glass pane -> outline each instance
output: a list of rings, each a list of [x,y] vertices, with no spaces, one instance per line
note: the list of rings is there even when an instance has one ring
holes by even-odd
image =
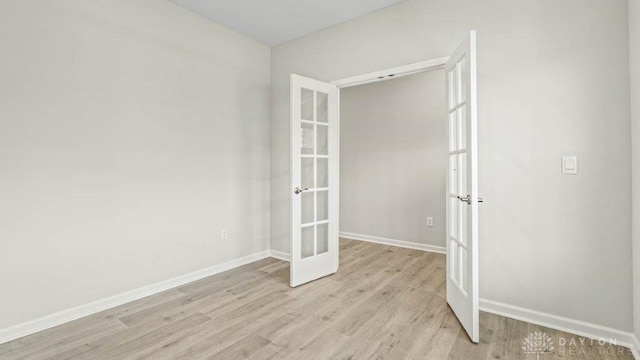
[[[317,192],[317,219],[315,220],[319,221],[328,220],[328,203],[329,199],[328,195],[328,191],[321,191]]]
[[[328,95],[323,93],[317,92],[317,112],[316,117],[317,115],[317,120],[315,121],[326,123],[328,122]]]
[[[458,215],[460,203],[460,200],[454,197],[449,198],[450,203],[449,212],[449,236],[458,239],[458,231],[459,227],[458,222]]]
[[[451,109],[455,107],[456,92],[455,91],[456,82],[455,77],[455,69],[452,69],[452,70],[448,72],[448,90],[449,94],[448,95],[448,99],[449,109]]]
[[[449,276],[453,283],[456,284],[457,282],[457,251],[458,245],[455,240],[449,240],[450,246],[450,248],[448,252],[449,257],[448,261],[449,269]]]
[[[460,102],[462,102],[466,100],[466,84],[465,80],[467,77],[467,70],[466,57],[462,57],[459,63],[460,68],[459,79],[459,86],[460,90],[459,97]]]
[[[301,123],[301,154],[306,155],[312,155],[314,152],[314,145],[315,141],[314,130],[313,124]]]
[[[306,224],[314,222],[314,192],[304,192],[300,194],[301,196],[301,224]]]
[[[317,254],[320,254],[328,252],[328,224],[322,224],[317,226]]]
[[[459,183],[457,170],[458,168],[457,159],[457,155],[450,155],[449,158],[450,165],[449,180],[449,193],[452,194],[458,194],[458,181]]]
[[[313,115],[314,111],[314,91],[302,88],[301,91],[301,118],[304,120],[314,121]]]
[[[301,188],[310,188],[310,189],[314,188],[314,158],[301,158]]]
[[[328,126],[318,125],[317,128],[317,154],[320,155],[328,155]]]
[[[306,258],[314,255],[314,226],[310,226],[301,229],[301,257]]]
[[[449,149],[450,151],[454,151],[458,149],[458,141],[457,143],[458,135],[458,124],[459,120],[457,117],[456,112],[454,112],[449,114]]]
[[[457,270],[458,274],[458,287],[466,294],[467,278],[466,280],[467,275],[466,271],[467,253],[465,249],[459,246],[458,251],[458,265]]]
[[[324,159],[318,158],[317,161],[317,187],[320,188],[325,188],[329,186],[328,183],[328,159]]]
[[[455,71],[456,85],[456,90],[455,105],[461,104],[462,100],[462,62],[458,62],[456,65]]]
[[[458,223],[458,239],[460,243],[466,246],[467,244],[467,239],[468,213],[470,206],[466,203],[460,202],[459,209],[459,217],[457,221]]]
[[[457,137],[458,149],[462,150],[466,149],[466,141],[467,143],[466,136],[466,105],[459,107],[458,112],[457,121],[457,125],[458,135]]]
[[[462,153],[458,155],[458,194],[464,197],[468,194],[467,183],[467,153]]]

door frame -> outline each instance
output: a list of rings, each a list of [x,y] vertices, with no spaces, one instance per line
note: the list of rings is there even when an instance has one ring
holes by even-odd
[[[451,56],[446,56],[409,64],[386,69],[362,74],[332,81],[330,83],[338,87],[338,92],[342,89],[362,85],[380,82],[393,79],[430,71],[434,70],[445,69]],[[339,172],[338,168],[337,179],[337,188],[340,189]],[[340,158],[340,146],[338,146],[337,152],[338,162]],[[338,116],[341,116],[340,111],[338,108]],[[339,196],[338,198],[338,212],[339,210]],[[446,254],[446,245],[443,253]],[[449,215],[447,213],[447,220]]]
[[[447,56],[409,64],[386,69],[367,73],[331,81],[329,83],[337,86],[338,91],[345,88],[368,84],[375,83],[434,70],[445,69],[451,56]],[[340,147],[338,143],[337,156],[339,165],[340,156]],[[337,180],[337,188],[340,189],[339,172],[338,167]],[[338,108],[338,116],[341,116],[340,111]],[[338,199],[338,213],[339,211],[339,196]],[[446,254],[446,247],[443,253]],[[341,104],[338,101],[338,106]],[[338,134],[341,132],[338,129]]]
[[[339,89],[383,81],[415,74],[428,71],[440,69],[444,69],[450,57],[447,56],[396,67],[363,74],[331,81],[330,83],[336,85]]]

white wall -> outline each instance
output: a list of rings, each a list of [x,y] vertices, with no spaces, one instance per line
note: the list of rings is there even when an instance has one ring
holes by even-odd
[[[168,1],[146,0],[133,1],[41,0],[0,2],[0,170],[0,329],[51,313],[269,249],[269,116],[270,49],[190,13]],[[220,228],[229,227],[229,241],[220,241]]]
[[[446,91],[444,70],[435,70],[405,77],[359,86],[341,89],[340,204],[340,231],[345,232],[444,247],[446,234],[446,176],[447,162]],[[434,218],[434,227],[427,227],[427,216]]]
[[[632,330],[631,193],[627,5],[626,0],[550,0],[520,1],[414,0],[404,2],[276,47],[272,51],[272,204],[271,208],[272,248],[288,252],[289,232],[289,74],[294,73],[328,81],[386,68],[449,55],[471,28],[478,30],[480,175],[480,193],[485,199],[480,216],[480,296],[487,299],[628,331]],[[577,176],[564,176],[559,172],[562,155],[578,155],[580,172]]]
[[[631,83],[632,148],[633,190],[633,232],[634,298],[634,326],[636,337],[640,340],[640,0],[629,0],[630,67]]]

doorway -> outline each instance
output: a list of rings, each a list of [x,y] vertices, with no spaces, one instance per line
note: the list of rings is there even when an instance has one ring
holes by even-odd
[[[448,146],[446,119],[446,86],[444,69],[435,69],[398,78],[391,77],[384,81],[350,87],[341,90],[340,149],[340,237],[446,254],[446,179]]]

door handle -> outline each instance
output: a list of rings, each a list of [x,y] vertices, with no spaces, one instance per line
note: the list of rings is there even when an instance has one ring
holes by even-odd
[[[465,202],[468,204],[471,204],[471,195],[468,195],[465,197],[464,198],[458,195],[457,197],[460,201]]]
[[[299,189],[301,188],[297,187],[294,190],[294,194],[296,194],[296,195],[309,190],[309,188]]]
[[[457,197],[460,201],[465,202],[470,205],[471,203],[471,195],[469,194],[465,197],[457,196]],[[481,197],[478,197],[478,201],[479,203],[483,203],[484,201],[485,200]]]

